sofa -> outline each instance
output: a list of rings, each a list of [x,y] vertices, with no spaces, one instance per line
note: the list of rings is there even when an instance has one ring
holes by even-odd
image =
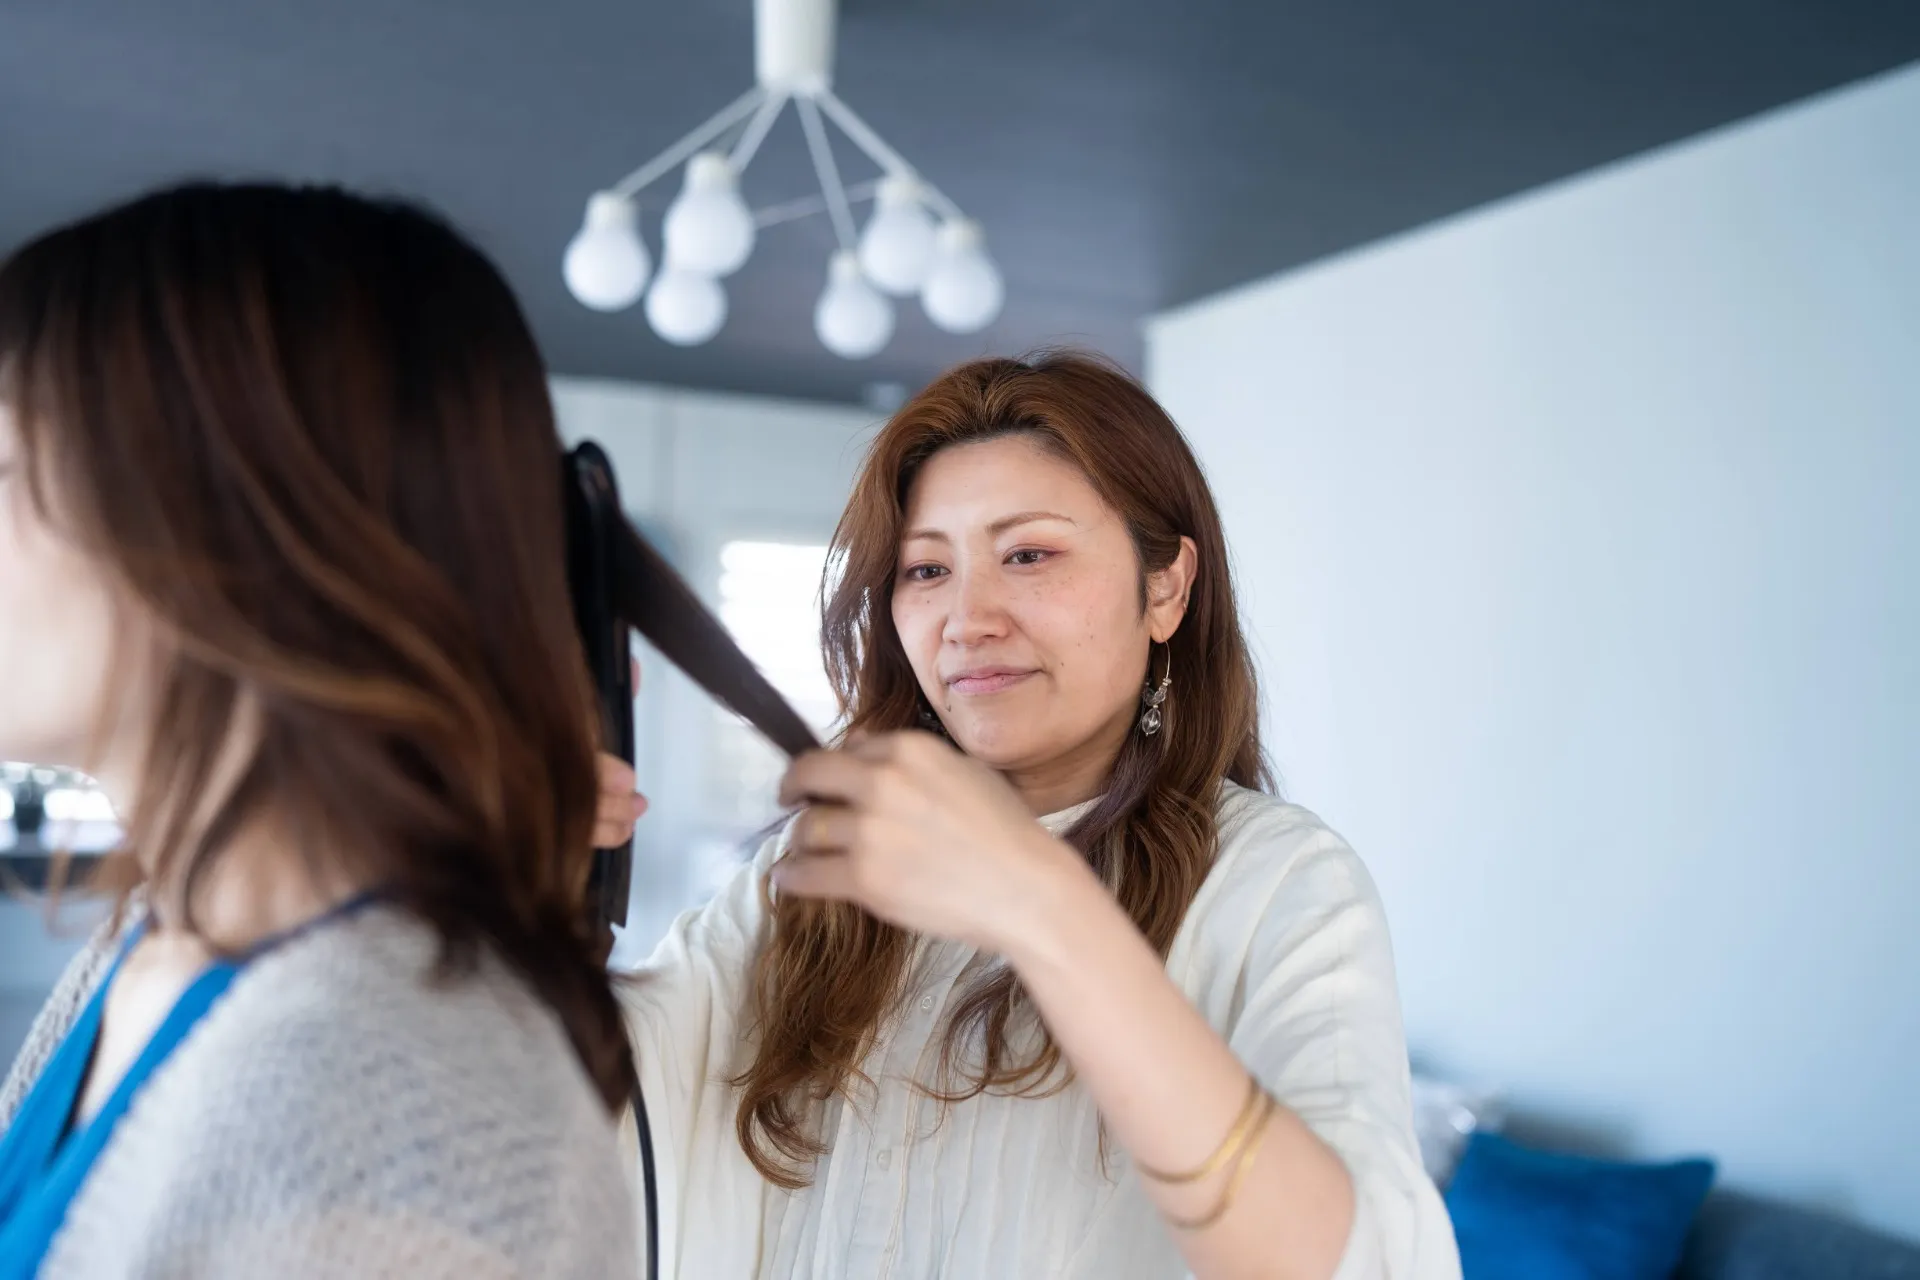
[[[1819,1212],[1728,1192],[1711,1194],[1695,1221],[1676,1280],[1920,1280],[1920,1244],[1902,1241]]]
[[[1505,1234],[1517,1223],[1553,1220],[1537,1216],[1566,1210],[1569,1202],[1536,1199],[1534,1193],[1571,1171],[1578,1176],[1610,1168],[1668,1184],[1680,1166],[1632,1166],[1569,1152],[1606,1145],[1536,1116],[1510,1117],[1496,1091],[1463,1087],[1417,1071],[1413,1079],[1414,1122],[1424,1166],[1444,1192],[1463,1234],[1463,1255],[1478,1249],[1482,1274],[1521,1275],[1526,1267],[1528,1231],[1516,1238]],[[1690,1175],[1695,1189],[1674,1207],[1674,1215],[1640,1216],[1633,1231],[1642,1234],[1657,1218],[1666,1217],[1664,1243],[1653,1252],[1681,1258],[1671,1280],[1920,1280],[1920,1241],[1903,1240],[1824,1212],[1730,1190],[1713,1190],[1700,1200],[1711,1165]],[[1463,1204],[1454,1197],[1456,1177],[1470,1149],[1487,1154],[1478,1168],[1494,1170],[1495,1202],[1488,1201],[1484,1171]],[[1506,1205],[1494,1215],[1495,1231],[1488,1235],[1486,1207],[1503,1199]],[[1476,1280],[1474,1257],[1467,1257],[1465,1280]]]

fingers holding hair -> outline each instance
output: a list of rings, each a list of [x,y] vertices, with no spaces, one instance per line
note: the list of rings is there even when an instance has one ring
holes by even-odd
[[[862,805],[871,799],[874,782],[872,764],[863,745],[851,748],[812,751],[796,759],[783,779],[779,795],[780,804],[787,807],[817,804]]]

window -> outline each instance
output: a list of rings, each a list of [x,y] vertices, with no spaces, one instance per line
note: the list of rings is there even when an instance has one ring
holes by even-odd
[[[819,590],[828,552],[825,546],[735,540],[721,549],[719,589],[721,619],[746,653],[816,729],[825,730],[837,714],[836,701],[826,677],[819,644]]]
[[[828,550],[824,545],[759,541],[728,541],[719,556],[719,617],[744,651],[805,720],[823,737],[829,733],[839,711],[821,659],[819,593]],[[713,708],[718,721],[707,771],[708,812],[715,818],[741,832],[762,826],[776,814],[775,792],[786,762],[779,752],[725,709]]]
[[[57,852],[77,855],[77,869],[84,869],[89,858],[115,848],[123,835],[107,797],[87,777],[73,771],[0,761],[0,885],[11,875],[31,887],[39,887],[49,857]]]

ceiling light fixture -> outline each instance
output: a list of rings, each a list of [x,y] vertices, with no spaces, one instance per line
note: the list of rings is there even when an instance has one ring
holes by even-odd
[[[838,240],[814,314],[816,334],[829,350],[849,360],[870,357],[885,347],[895,329],[892,297],[919,296],[930,321],[950,333],[973,333],[993,323],[1005,298],[1002,277],[986,251],[982,231],[834,94],[830,86],[838,0],[755,0],[756,86],[609,189],[589,197],[584,220],[563,257],[563,278],[578,302],[597,311],[619,311],[646,296],[645,314],[658,335],[678,345],[696,345],[712,338],[724,324],[728,304],[720,281],[748,261],[759,229],[825,210]],[[790,102],[799,117],[821,193],[756,213],[743,202],[737,183],[773,124]],[[660,271],[656,274],[641,234],[635,195],[684,164],[683,189],[664,214]],[[841,182],[825,124],[830,122],[881,170],[882,179],[849,189]],[[876,207],[865,228],[856,232],[851,204],[871,197]],[[716,144],[737,129],[729,150]]]

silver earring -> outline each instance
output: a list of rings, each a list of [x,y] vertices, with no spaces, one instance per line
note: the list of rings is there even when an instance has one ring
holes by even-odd
[[[1171,650],[1169,645],[1166,671],[1158,685],[1147,689],[1143,695],[1143,711],[1137,723],[1143,737],[1153,738],[1163,727],[1163,706],[1169,694],[1171,679]]]
[[[948,736],[944,725],[929,703],[923,699],[920,704],[919,713],[920,726],[925,730],[942,737]]]

